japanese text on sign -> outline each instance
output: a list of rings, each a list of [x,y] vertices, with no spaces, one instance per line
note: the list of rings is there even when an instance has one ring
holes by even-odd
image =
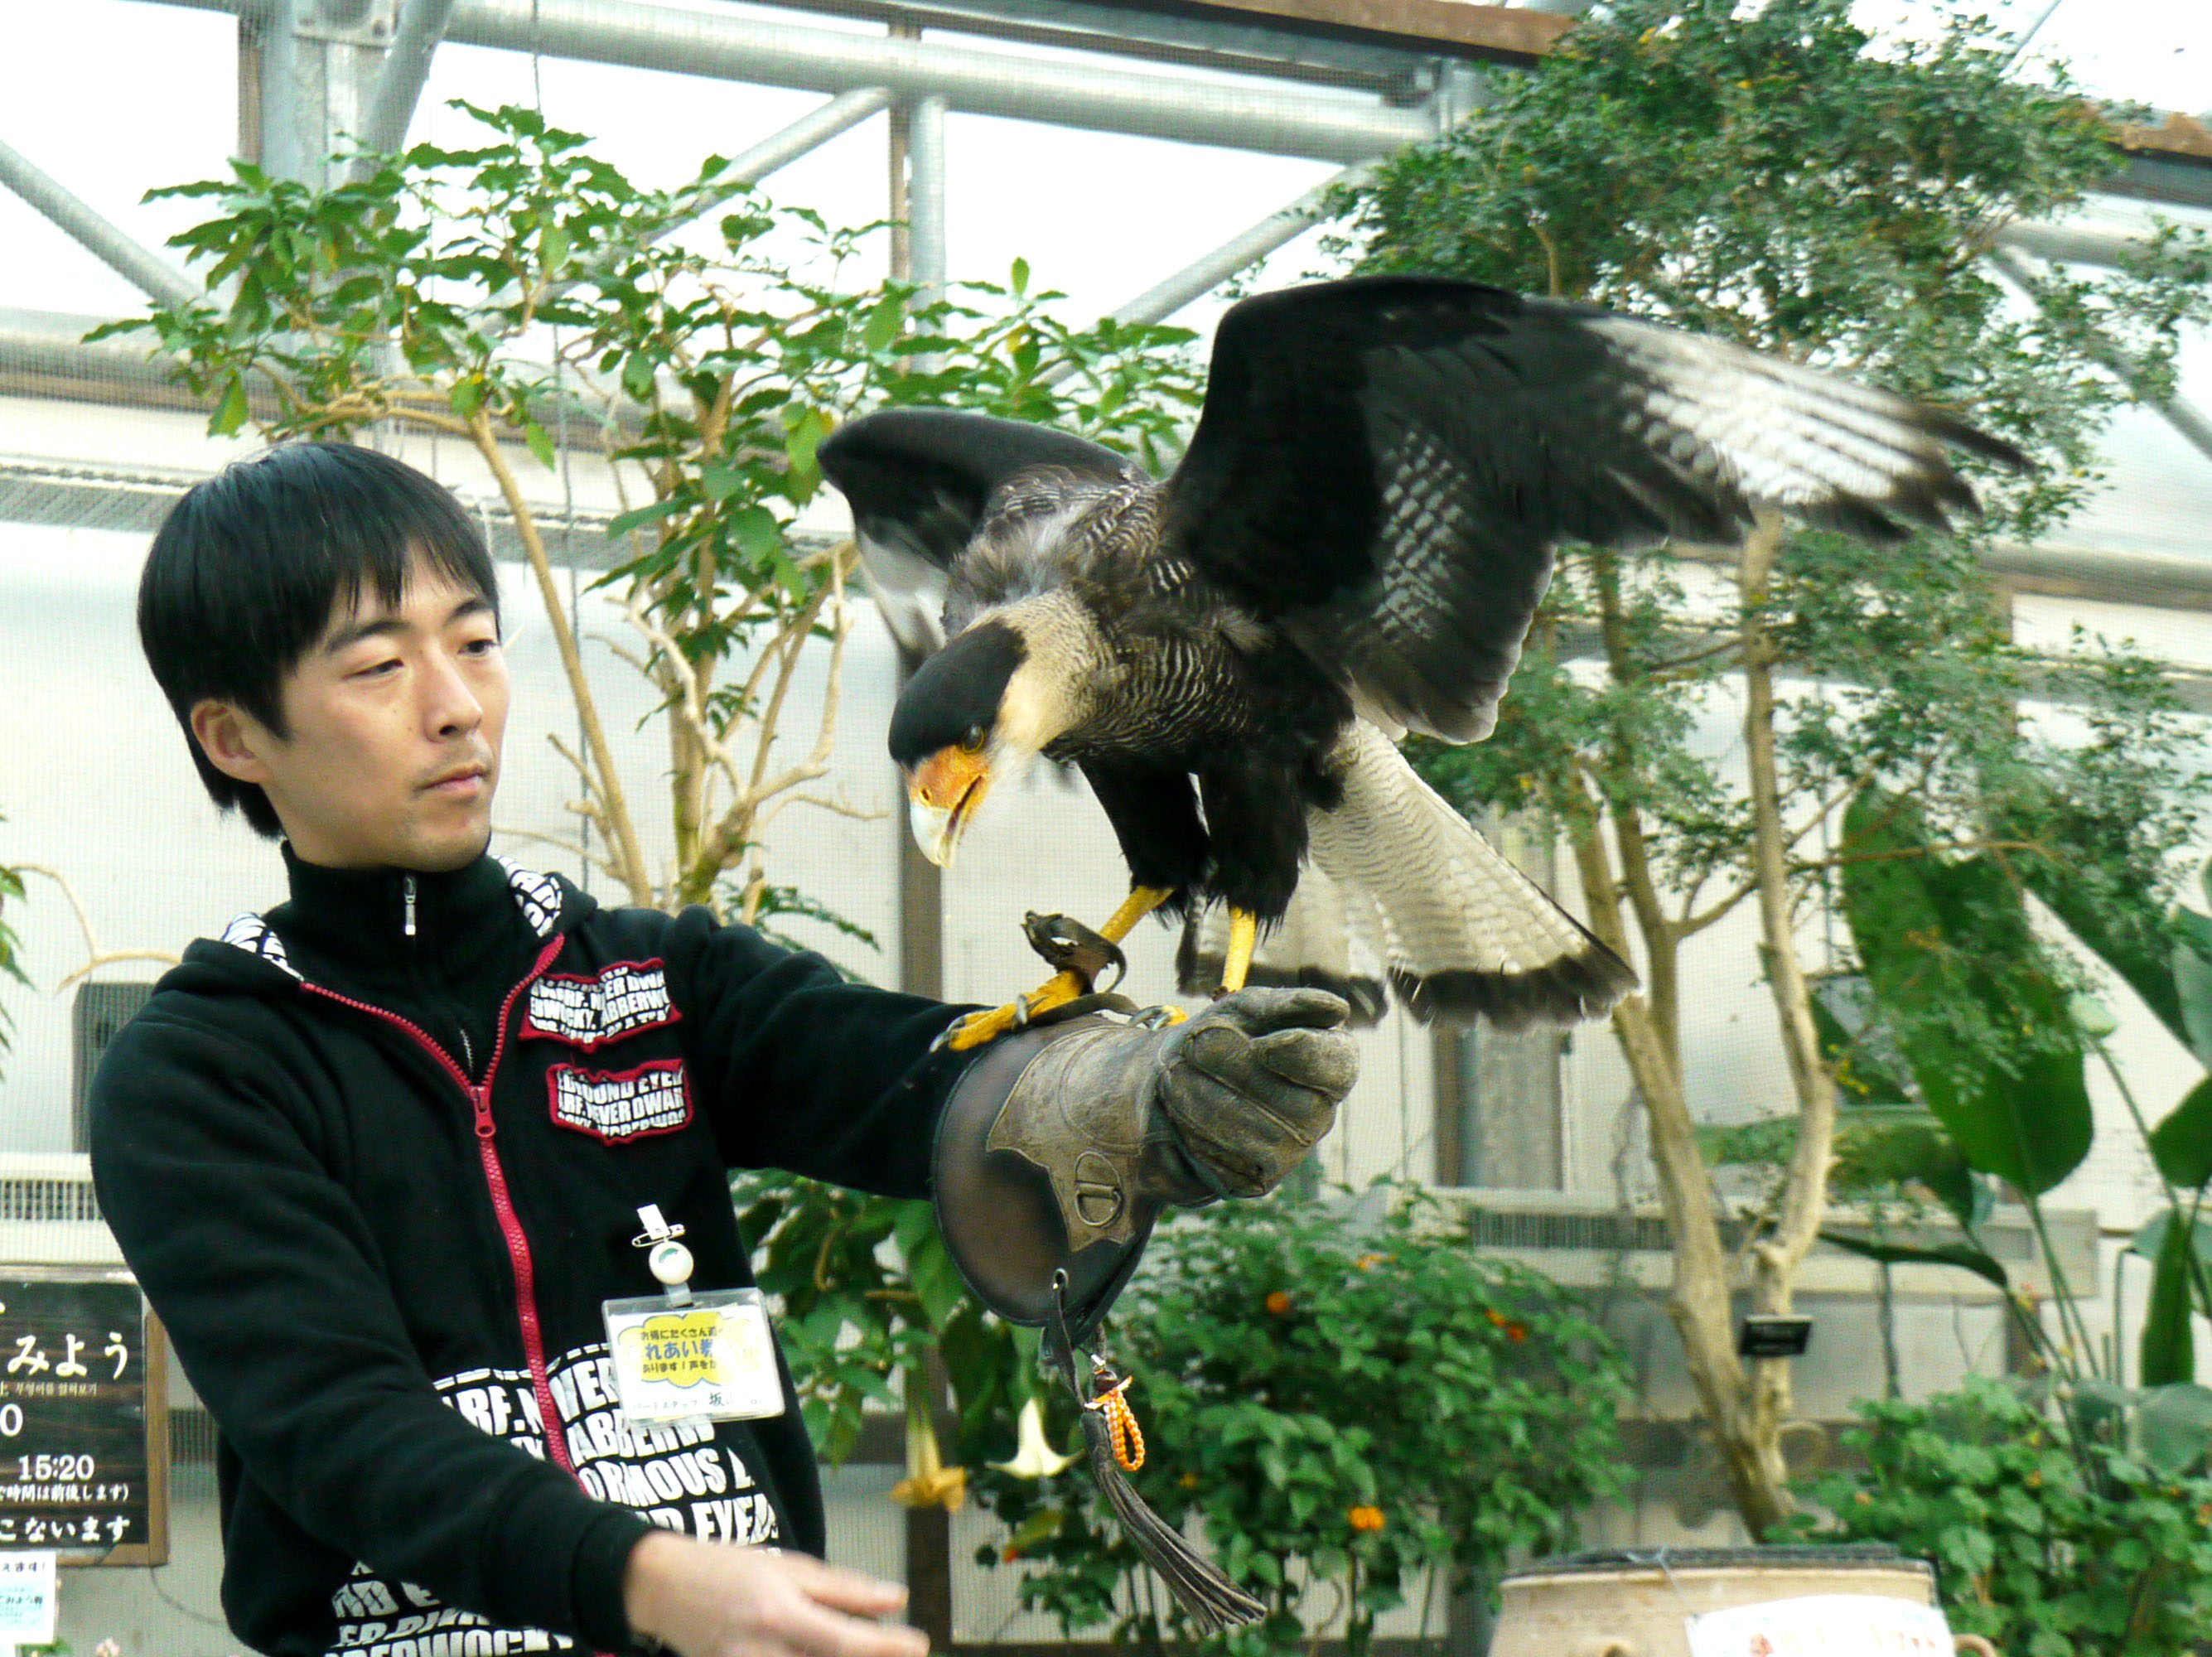
[[[44,1549],[103,1554],[114,1548],[144,1546],[154,1539],[144,1352],[146,1316],[137,1284],[114,1278],[0,1278],[0,1549]]]

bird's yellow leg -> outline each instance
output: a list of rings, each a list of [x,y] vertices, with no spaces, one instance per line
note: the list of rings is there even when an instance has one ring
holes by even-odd
[[[1090,985],[1075,973],[1063,971],[1054,974],[1036,990],[997,1009],[967,1015],[951,1028],[943,1045],[959,1052],[982,1045],[1046,1012],[1090,992]],[[1097,932],[1106,942],[1118,944],[1145,918],[1172,895],[1172,889],[1136,887]]]
[[[1227,994],[1244,988],[1256,943],[1257,919],[1254,913],[1231,907],[1231,929],[1218,994]]]

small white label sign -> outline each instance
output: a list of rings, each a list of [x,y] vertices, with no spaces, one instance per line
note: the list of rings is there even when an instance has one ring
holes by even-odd
[[[1878,1595],[1820,1595],[1776,1600],[1686,1618],[1692,1657],[1953,1657],[1955,1646],[1941,1609]]]
[[[680,1303],[661,1297],[605,1302],[604,1311],[621,1407],[633,1420],[661,1421],[702,1417],[725,1419],[763,1418],[782,1413],[783,1399],[773,1338],[763,1299],[757,1290],[702,1292]]]
[[[0,1647],[50,1645],[55,1640],[57,1587],[56,1555],[53,1551],[0,1551]]]

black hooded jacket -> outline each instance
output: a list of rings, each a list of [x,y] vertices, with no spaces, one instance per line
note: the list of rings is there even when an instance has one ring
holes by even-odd
[[[784,1414],[767,1420],[634,1428],[616,1410],[600,1302],[659,1292],[637,1238],[643,1204],[684,1227],[698,1290],[751,1282],[726,1185],[729,1168],[777,1167],[882,1195],[924,1196],[935,1123],[968,1056],[928,1051],[951,1014],[943,1004],[848,984],[819,957],[789,952],[703,911],[605,910],[568,883],[487,858],[450,875],[347,874],[292,864],[294,901],[195,944],[111,1048],[92,1089],[92,1160],[101,1208],[220,1430],[225,1607],[233,1629],[257,1650],[291,1657],[342,1649],[371,1657],[483,1657],[581,1642],[606,1652],[630,1645],[620,1587],[628,1553],[650,1521],[719,1539],[823,1550],[820,1486],[787,1373]]]

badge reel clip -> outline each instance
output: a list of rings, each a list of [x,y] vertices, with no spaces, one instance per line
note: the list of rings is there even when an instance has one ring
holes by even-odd
[[[681,1241],[685,1228],[667,1223],[656,1204],[637,1209],[644,1230],[631,1241],[647,1251],[648,1269],[665,1290],[659,1295],[605,1301],[603,1313],[619,1402],[623,1416],[637,1423],[759,1419],[783,1413],[782,1382],[764,1298],[757,1288],[704,1291],[692,1290],[693,1254]]]

